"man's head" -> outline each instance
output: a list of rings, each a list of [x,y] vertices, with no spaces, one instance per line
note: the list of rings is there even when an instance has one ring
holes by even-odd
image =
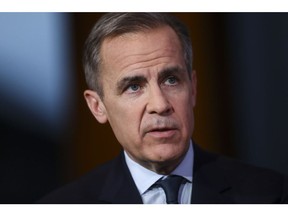
[[[108,38],[112,38],[120,36],[124,34],[136,32],[140,32],[157,28],[163,26],[170,26],[176,33],[179,38],[183,50],[183,54],[188,72],[192,73],[192,47],[188,29],[184,24],[174,17],[164,13],[108,13],[102,17],[95,25],[86,41],[85,46],[83,62],[87,85],[88,85],[89,89],[96,91],[103,98],[104,94],[101,81],[101,62],[102,64],[101,48],[104,40]]]
[[[160,173],[169,173],[180,163],[189,146],[189,142],[194,126],[193,108],[196,102],[196,74],[192,70],[192,50],[188,33],[185,27],[173,18],[163,14],[139,14],[109,14],[100,20],[93,29],[86,43],[86,51],[84,60],[86,77],[90,90],[86,90],[84,94],[88,105],[95,118],[101,123],[109,122],[116,137],[125,150],[132,159],[147,168]]]

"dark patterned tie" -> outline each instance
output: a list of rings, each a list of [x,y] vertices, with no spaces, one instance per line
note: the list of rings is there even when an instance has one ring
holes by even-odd
[[[179,204],[178,201],[178,196],[180,185],[183,183],[185,183],[185,179],[183,177],[175,175],[169,175],[167,178],[158,180],[155,184],[155,186],[159,186],[162,187],[165,193],[166,197],[166,203],[169,204]]]

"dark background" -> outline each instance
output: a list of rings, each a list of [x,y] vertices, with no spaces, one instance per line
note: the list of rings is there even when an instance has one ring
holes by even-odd
[[[84,41],[93,25],[101,14],[97,13],[48,13],[48,20],[54,20],[49,27],[37,18],[47,16],[47,14],[35,13],[33,18],[23,21],[32,14],[0,13],[0,20],[0,84],[0,94],[1,98],[0,113],[0,203],[32,203],[50,191],[77,178],[96,166],[116,156],[121,149],[108,125],[101,125],[96,122],[85,103],[83,93],[86,87],[81,62],[81,54]],[[284,13],[173,13],[190,27],[194,54],[194,68],[197,72],[198,82],[198,92],[195,113],[195,128],[193,139],[204,148],[214,152],[223,154],[254,165],[270,168],[288,175],[288,143],[286,122],[288,122],[288,62],[288,14]],[[53,59],[61,65],[54,70],[43,66],[38,62],[48,53],[44,50],[49,50],[47,59]],[[23,51],[21,39],[28,30],[28,25],[36,31],[26,41],[30,42]],[[52,41],[49,47],[41,48],[50,32],[56,43]],[[44,106],[45,96],[45,88],[50,89],[52,101]],[[55,74],[56,80],[38,77],[42,74]],[[16,45],[16,51],[10,53],[11,49],[5,45],[7,39],[11,40],[11,47]],[[36,97],[26,97],[25,92],[29,90]],[[39,104],[39,113],[34,110],[34,103]],[[32,58],[24,61],[25,56],[32,52]],[[30,60],[32,67],[26,67]],[[15,54],[24,52],[22,57]],[[51,60],[47,65],[54,65]],[[52,100],[59,97],[58,102]],[[12,29],[18,29],[16,34]],[[13,79],[6,78],[13,75]],[[15,17],[20,17],[14,22]],[[52,27],[58,25],[57,29]],[[38,69],[36,63],[40,65]]]

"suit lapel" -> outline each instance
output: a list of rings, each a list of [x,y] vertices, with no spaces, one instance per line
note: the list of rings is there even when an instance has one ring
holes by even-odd
[[[123,152],[116,158],[114,165],[107,178],[102,190],[101,194],[99,198],[103,203],[126,204],[143,204],[142,199],[134,182],[134,181],[126,164]]]
[[[208,203],[212,204],[221,203],[234,203],[231,197],[232,187],[226,176],[227,175],[223,169],[221,169],[221,163],[218,162],[218,156],[205,152],[198,147],[197,145],[193,145],[194,151],[194,157],[193,180],[193,186],[191,203]]]

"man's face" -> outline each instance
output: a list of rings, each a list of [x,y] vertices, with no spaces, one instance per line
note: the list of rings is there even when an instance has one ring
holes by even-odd
[[[98,97],[94,100],[99,105],[90,105],[89,108],[93,107],[97,110],[92,111],[99,122],[103,123],[108,120],[116,137],[131,158],[135,161],[149,169],[159,172],[165,171],[166,167],[175,167],[182,159],[188,149],[194,125],[193,108],[196,102],[196,74],[193,72],[190,80],[184,60],[183,53],[179,40],[175,32],[169,27],[161,27],[147,32],[129,33],[122,36],[104,40],[101,51],[103,63],[101,69],[101,80],[103,85],[104,95],[103,101]],[[96,112],[100,110],[100,116]],[[89,100],[87,96],[86,98],[89,105]]]

